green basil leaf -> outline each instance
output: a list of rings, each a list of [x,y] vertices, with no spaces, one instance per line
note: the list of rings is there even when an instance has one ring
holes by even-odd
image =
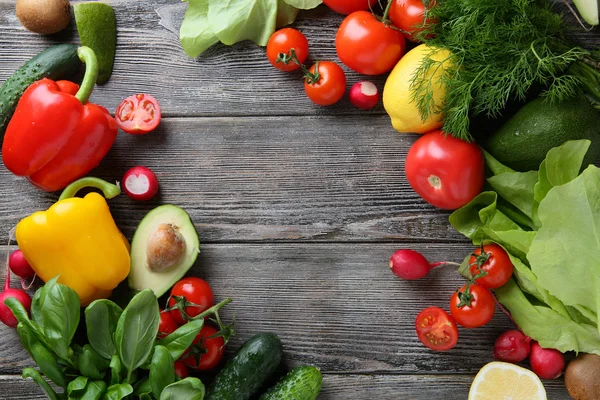
[[[30,378],[35,381],[46,394],[50,400],[60,400],[57,394],[51,386],[46,382],[38,371],[32,368],[25,368],[22,372],[22,377],[25,379]]]
[[[109,366],[111,370],[111,375],[110,384],[112,385],[117,384],[122,382],[123,378],[123,366],[121,361],[118,355],[114,354],[112,358]]]
[[[169,351],[173,359],[176,360],[188,349],[197,335],[198,335],[204,324],[204,319],[196,319],[198,320],[193,320],[180,327],[172,333],[157,342],[157,345],[166,347]]]
[[[315,8],[321,4],[322,4],[322,0],[284,0],[285,2],[286,3],[290,5],[299,9],[311,9]]]
[[[266,46],[270,37],[275,30],[277,13],[277,0],[209,0],[208,13],[208,21],[212,30],[217,38],[223,43],[227,45],[231,45],[246,40],[251,40],[261,46]]]
[[[136,396],[140,396],[144,394],[151,394],[152,392],[152,388],[150,383],[150,379],[146,376],[145,378],[138,382],[135,387],[134,391],[134,395]]]
[[[215,35],[210,26],[208,19],[208,12],[209,0],[189,0],[185,15],[180,28],[180,40],[182,47],[188,56],[193,58],[197,57],[210,47],[219,42],[219,40]]]
[[[80,320],[80,299],[76,292],[68,286],[55,282],[50,285],[46,284],[43,306],[41,310],[44,333],[51,347],[58,356],[66,360],[72,359],[73,355],[70,345]]]
[[[29,353],[38,366],[41,372],[52,381],[56,384],[62,387],[66,387],[66,379],[64,373],[54,356],[37,338],[34,332],[31,331],[27,326],[20,323],[17,328],[17,332],[24,348],[28,349]]]
[[[85,391],[80,395],[76,397],[69,397],[69,400],[73,399],[74,400],[100,400],[103,396],[106,391],[107,387],[106,382],[99,380],[94,381],[89,381]]]
[[[175,380],[174,361],[166,347],[159,345],[155,347],[150,368],[149,379],[153,393],[158,399],[165,387],[173,383]]]
[[[68,384],[67,389],[67,393],[69,396],[77,394],[85,390],[86,387],[88,382],[88,377],[84,376],[79,376],[73,380]]]
[[[142,393],[141,395],[140,393],[139,399],[142,400],[153,400],[153,398],[147,393]]]
[[[117,353],[113,338],[113,334],[116,330],[117,323],[122,313],[122,309],[112,301],[104,299],[93,301],[86,309],[85,314],[87,334],[90,344],[99,355],[109,360]]]
[[[117,349],[123,364],[127,372],[127,381],[131,382],[131,374],[147,360],[152,351],[158,331],[160,314],[158,302],[156,296],[152,290],[147,289],[136,294],[119,318],[115,334]]]
[[[31,319],[40,326],[43,326],[42,313],[43,304],[45,299],[46,285],[44,285],[36,291],[33,297],[30,311],[31,315]]]
[[[86,344],[83,349],[83,351],[78,358],[79,369],[82,375],[86,376],[93,379],[103,379],[105,372],[109,367],[109,361],[108,361],[97,354],[89,344]]]
[[[159,400],[203,400],[205,395],[205,388],[203,383],[197,378],[189,377],[174,383],[165,388],[160,396]]]
[[[126,383],[120,383],[122,384],[111,385],[108,389],[103,399],[106,400],[120,400],[124,398],[133,393],[133,388],[130,384]]]

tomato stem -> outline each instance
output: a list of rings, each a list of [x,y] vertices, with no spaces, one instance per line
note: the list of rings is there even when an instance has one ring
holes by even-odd
[[[298,58],[294,48],[292,48],[286,53],[279,53],[276,62],[281,63],[288,64],[292,62],[300,66],[301,69],[305,78],[309,84],[313,84],[318,82],[322,78],[318,72],[318,61],[316,62],[315,71],[314,73],[311,73],[307,67],[304,64],[300,62]]]
[[[394,0],[389,0],[385,9],[381,22],[386,25],[390,23],[391,22],[388,17],[391,7],[392,3],[393,5]]]

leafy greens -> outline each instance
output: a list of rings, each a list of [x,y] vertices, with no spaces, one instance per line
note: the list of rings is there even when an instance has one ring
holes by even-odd
[[[268,40],[277,27],[288,25],[294,21],[299,9],[312,9],[321,4],[323,0],[183,0],[189,3],[180,30],[180,41],[184,50],[189,57],[195,58],[215,44],[220,42],[226,45],[231,45],[246,40],[250,40],[261,46],[266,46]]]
[[[450,215],[450,224],[477,244],[493,241],[504,247],[509,253],[514,266],[514,275],[510,282],[496,291],[497,298],[510,312],[514,320],[524,332],[545,347],[555,348],[563,352],[572,351],[600,354],[600,327],[598,316],[600,305],[600,169],[592,164],[581,173],[582,161],[591,143],[587,140],[570,141],[549,151],[538,171],[516,172],[502,165],[489,154],[485,153],[489,173],[486,190],[465,206]]]

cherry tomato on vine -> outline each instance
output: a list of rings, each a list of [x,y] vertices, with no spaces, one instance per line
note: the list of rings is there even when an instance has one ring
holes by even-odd
[[[479,267],[483,271],[488,274],[474,280],[480,286],[490,289],[498,288],[506,284],[513,274],[513,265],[506,251],[499,245],[492,243],[493,244],[484,245],[483,250],[484,255],[488,253],[487,260]],[[474,277],[481,272],[476,264],[478,258],[481,254],[481,247],[474,251],[469,261],[471,275]]]
[[[115,114],[115,119],[119,127],[128,134],[145,134],[155,129],[159,124],[161,120],[161,109],[157,100],[152,96],[148,94],[136,94],[125,98],[117,108]]]
[[[209,325],[205,325],[196,337],[190,347],[182,356],[182,361],[189,367],[199,370],[210,370],[217,366],[223,357],[224,339],[222,336],[214,337],[210,337],[217,334],[218,330]]]
[[[343,63],[356,72],[366,75],[379,75],[391,71],[405,53],[406,41],[402,33],[390,26],[387,26],[376,18],[372,13],[365,11],[356,11],[345,18],[340,26],[336,35],[336,48],[338,56]]]
[[[185,363],[182,362],[184,361],[177,361],[174,363],[175,373],[177,375],[183,379],[189,376],[189,373],[188,368]]]
[[[485,163],[482,151],[476,143],[470,143],[444,134],[440,129],[421,136],[410,148],[405,161],[405,172],[407,179],[414,191],[430,204],[439,208],[452,210],[462,207],[480,193],[483,187],[485,178]]]
[[[457,291],[452,295],[450,305],[450,312],[455,321],[462,326],[468,328],[474,328],[482,326],[488,323],[493,316],[495,309],[495,300],[493,295],[490,290],[473,283],[470,287],[471,300],[465,305],[459,307],[461,300]],[[460,289],[461,296],[465,296],[466,285]]]
[[[323,0],[323,3],[331,9],[336,12],[344,15],[348,15],[356,11],[364,10],[368,10],[372,7],[376,5],[377,0]]]
[[[213,292],[209,284],[205,281],[196,277],[186,277],[179,281],[172,287],[168,304],[170,308],[177,304],[177,301],[184,301],[184,305],[188,303],[193,303],[198,306],[185,306],[184,310],[187,315],[191,317],[196,316],[214,305],[214,297]],[[184,325],[187,321],[178,308],[170,311],[174,321],[180,325]]]
[[[340,66],[334,62],[328,61],[321,61],[309,68],[309,72],[313,77],[318,70],[319,79],[315,82],[312,82],[312,77],[305,77],[304,89],[307,95],[313,103],[323,106],[329,106],[339,101],[343,96],[346,90],[346,77],[344,72]]]
[[[277,62],[280,53],[283,53],[291,57],[291,49],[293,49],[299,63],[304,63],[308,57],[309,49],[309,45],[305,36],[298,30],[291,28],[283,28],[273,33],[267,44],[266,51],[267,58],[272,65],[279,70],[287,72],[297,70],[300,68],[299,64],[293,61],[289,61],[287,64],[283,62]]]
[[[158,338],[163,338],[169,334],[174,332],[178,327],[179,329],[179,324],[174,320],[172,315],[170,311],[165,311],[161,310],[160,315],[158,334]]]
[[[425,346],[433,350],[440,351],[445,351],[449,350],[455,346],[458,340],[458,329],[456,324],[452,317],[442,309],[437,307],[428,307],[418,314],[415,321],[415,325],[418,338]]]
[[[389,17],[395,26],[404,31],[407,32],[406,38],[414,42],[417,41],[414,35],[422,30],[424,26],[434,23],[435,19],[429,18],[425,22],[425,6],[422,0],[394,0],[390,8]],[[429,9],[435,5],[435,1],[431,0],[429,3]]]

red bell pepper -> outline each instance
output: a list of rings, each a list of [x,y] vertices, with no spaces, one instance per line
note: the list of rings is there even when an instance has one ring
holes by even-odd
[[[88,102],[98,74],[98,63],[93,49],[83,46],[78,49],[79,58],[86,64],[86,71],[81,85],[76,94],[72,93],[78,88],[75,84],[63,81],[56,82],[46,78],[36,81],[26,89],[18,103],[16,110],[7,128],[2,147],[2,158],[5,165],[14,175],[26,177],[34,185],[46,191],[56,191],[62,189],[97,166],[109,151],[115,141],[118,130],[116,122],[106,108]]]

